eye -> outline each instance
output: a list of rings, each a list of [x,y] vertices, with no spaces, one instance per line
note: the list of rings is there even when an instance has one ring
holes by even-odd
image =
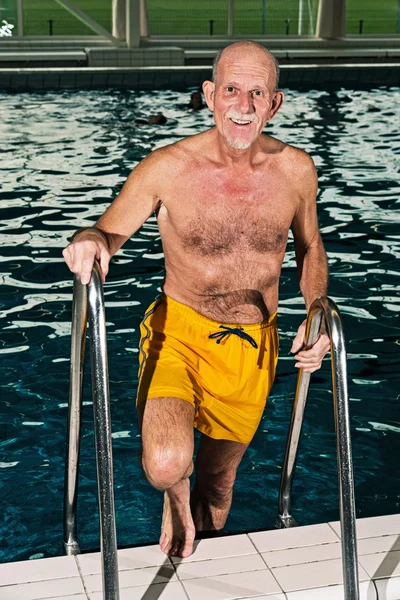
[[[263,94],[264,93],[260,90],[255,90],[252,92],[253,96],[261,97]]]
[[[233,92],[234,90],[233,86],[227,86],[226,89],[227,92]]]

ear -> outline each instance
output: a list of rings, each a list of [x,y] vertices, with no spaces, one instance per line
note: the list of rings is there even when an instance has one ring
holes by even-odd
[[[208,80],[203,83],[202,87],[204,95],[208,107],[213,113],[214,109],[214,104],[215,84],[211,81]]]
[[[276,114],[278,112],[284,101],[284,93],[279,90],[274,93],[274,95],[272,101],[270,112],[268,119],[269,120],[271,120]]]

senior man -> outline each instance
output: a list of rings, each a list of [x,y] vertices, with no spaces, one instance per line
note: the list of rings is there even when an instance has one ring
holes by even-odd
[[[214,64],[213,79],[202,84],[206,102],[214,115],[215,127],[152,152],[131,173],[118,196],[93,228],[78,232],[63,253],[70,270],[79,275],[83,284],[89,283],[94,258],[99,259],[104,280],[111,257],[155,211],[164,249],[166,273],[162,296],[147,309],[141,327],[139,382],[137,404],[143,444],[142,465],[150,484],[165,492],[160,544],[162,551],[171,556],[188,557],[192,552],[196,531],[221,531],[229,513],[237,468],[258,426],[274,377],[278,354],[277,313],[279,280],[289,229],[293,231],[300,286],[307,309],[316,297],[327,294],[328,266],[318,227],[316,209],[317,175],[312,159],[302,150],[263,133],[263,129],[283,105],[284,93],[277,89],[278,64],[265,48],[252,42],[236,42],[219,53]],[[292,347],[297,367],[311,373],[319,368],[330,343],[325,333],[310,349],[304,349],[305,321],[300,325]],[[196,481],[191,495],[189,478],[193,470],[194,426],[202,433],[196,464]]]

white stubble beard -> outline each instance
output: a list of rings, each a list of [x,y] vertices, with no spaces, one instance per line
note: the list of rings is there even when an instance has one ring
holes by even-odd
[[[249,148],[251,146],[251,142],[245,142],[237,141],[227,138],[226,139],[226,140],[229,146],[235,149],[241,150],[245,150]]]
[[[252,123],[258,123],[260,118],[256,115],[243,115],[232,110],[227,115],[227,119],[233,118],[239,120],[244,119],[248,119]],[[229,146],[235,149],[242,150],[246,150],[251,146],[252,142],[238,141],[232,139],[226,138],[226,140]]]

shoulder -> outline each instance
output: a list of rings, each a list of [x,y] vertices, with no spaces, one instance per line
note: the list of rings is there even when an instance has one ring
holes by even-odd
[[[296,190],[302,198],[311,197],[315,199],[318,186],[318,174],[312,157],[302,149],[289,144],[285,144],[281,154],[281,160],[282,168],[286,176]]]
[[[293,178],[300,183],[304,183],[305,181],[309,181],[309,183],[316,183],[317,179],[317,171],[313,159],[308,153],[301,149],[292,145],[286,144],[284,155],[284,159],[285,167]]]
[[[137,174],[141,174],[144,175],[149,174],[154,177],[160,169],[165,169],[171,161],[171,157],[172,153],[171,149],[173,144],[167,146],[156,149],[151,152],[136,165],[133,171]]]
[[[167,145],[154,150],[141,161],[137,165],[134,170],[137,174],[142,174],[155,180],[160,181],[165,181],[165,177],[171,178],[178,175],[187,168],[188,163],[196,157],[200,143],[198,139],[203,134],[198,134]]]
[[[310,189],[314,190],[318,185],[317,180],[318,177],[316,168],[313,160],[309,154],[303,150],[295,146],[291,145],[271,136],[263,134],[262,139],[262,146],[266,158],[270,158],[271,160],[266,160],[266,166],[271,165],[272,160],[275,168],[278,169],[282,177],[289,182],[291,187],[305,189]]]
[[[277,138],[263,134],[263,145],[265,153],[271,155],[276,155],[280,163],[282,168],[294,175],[298,174],[299,176],[315,174],[316,176],[316,169],[313,160],[309,154],[302,149],[282,141]]]

